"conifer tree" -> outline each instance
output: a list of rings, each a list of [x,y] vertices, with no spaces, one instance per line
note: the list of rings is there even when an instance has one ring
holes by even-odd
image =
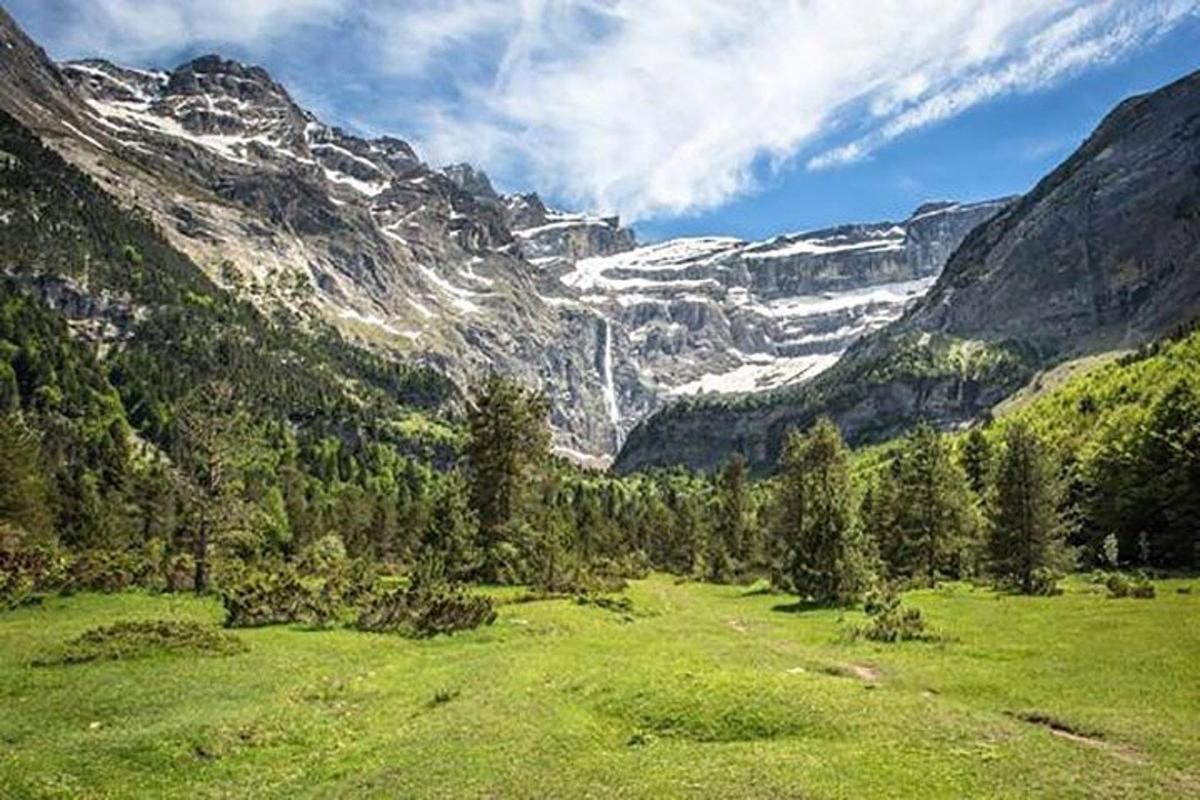
[[[1052,588],[1054,580],[1071,565],[1072,558],[1066,544],[1063,524],[1058,509],[1061,492],[1061,482],[1047,448],[1027,425],[1017,422],[1008,427],[997,473],[991,508],[988,546],[990,569],[995,577],[1027,594],[1044,592]]]
[[[781,531],[788,543],[786,574],[793,591],[823,604],[849,604],[860,598],[870,579],[869,550],[861,528],[850,476],[848,452],[835,423],[823,418],[803,437],[789,436],[783,458],[784,481],[781,493]]]
[[[746,475],[746,461],[740,454],[734,454],[717,476],[714,506],[714,522],[710,542],[708,561],[709,578],[716,581],[727,581],[734,578],[736,573],[746,565],[750,501]]]
[[[971,495],[965,474],[953,458],[944,436],[927,423],[922,423],[907,437],[899,455],[896,473],[900,499],[897,525],[898,543],[891,555],[891,570],[898,575],[916,578],[932,585],[944,577],[960,577],[969,570],[980,529],[979,511],[976,499]]]
[[[33,541],[47,541],[52,538],[53,515],[50,506],[49,481],[40,457],[40,447],[35,435],[16,414],[0,415],[0,523],[6,523]]]
[[[971,488],[979,498],[984,497],[989,486],[993,467],[993,456],[991,444],[981,427],[973,427],[968,433],[962,445],[960,456],[960,461]]]
[[[503,561],[515,544],[509,540],[513,526],[524,521],[535,494],[536,482],[549,458],[550,433],[546,421],[548,403],[543,396],[497,376],[492,376],[482,386],[468,415],[470,439],[467,449],[467,458],[470,470],[472,505],[479,522],[480,545],[484,555],[484,564],[480,578],[493,581],[500,579]]]

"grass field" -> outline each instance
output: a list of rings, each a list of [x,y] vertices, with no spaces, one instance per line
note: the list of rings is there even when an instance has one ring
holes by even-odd
[[[1111,600],[1080,579],[1057,598],[1021,598],[960,585],[906,595],[948,641],[889,645],[846,641],[841,634],[862,616],[825,610],[783,611],[789,598],[655,577],[632,585],[633,617],[565,600],[504,604],[494,627],[422,642],[346,631],[279,627],[238,632],[246,652],[217,656],[167,654],[62,666],[30,666],[88,628],[126,619],[220,620],[216,601],[137,594],[75,596],[0,615],[0,794],[5,798],[46,797],[773,797],[1200,797],[1200,591],[1178,593],[1188,581],[1162,581],[1154,600]]]

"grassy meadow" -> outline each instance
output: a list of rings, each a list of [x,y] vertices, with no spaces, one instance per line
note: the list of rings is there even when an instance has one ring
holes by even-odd
[[[1017,597],[960,584],[906,594],[905,600],[920,607],[942,641],[881,644],[846,637],[862,613],[796,609],[788,597],[655,576],[631,585],[632,614],[563,599],[516,603],[516,590],[497,591],[501,614],[490,628],[422,641],[350,631],[277,627],[236,631],[245,651],[221,655],[160,653],[66,665],[36,666],[85,630],[119,620],[172,619],[220,623],[217,600],[132,593],[60,597],[0,616],[0,795],[6,798],[89,797],[598,797],[812,798],[911,797],[1194,797],[1200,794],[1200,592],[1183,580],[1159,581],[1153,600],[1114,600],[1080,577],[1059,597]]]

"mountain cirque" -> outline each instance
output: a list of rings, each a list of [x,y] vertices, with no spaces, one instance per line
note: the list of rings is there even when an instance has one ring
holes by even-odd
[[[1042,368],[1089,354],[1134,348],[1194,323],[1200,303],[1200,71],[1161,89],[1127,100],[1116,107],[1072,156],[1038,183],[1033,190],[973,230],[954,253],[935,285],[894,324],[855,342],[836,366],[808,384],[731,402],[698,401],[664,410],[632,431],[616,464],[622,470],[680,463],[705,469],[740,451],[762,470],[774,463],[787,428],[808,426],[818,415],[831,415],[851,441],[884,440],[924,418],[944,428],[969,423],[1027,383]]]
[[[267,313],[286,315],[300,325],[317,318],[331,322],[363,345],[436,366],[463,386],[495,370],[546,390],[560,450],[583,457],[611,457],[634,425],[671,398],[703,392],[746,392],[797,384],[831,365],[852,340],[894,319],[927,288],[963,237],[1007,202],[930,204],[902,223],[855,225],[755,242],[724,238],[683,239],[641,247],[616,218],[550,210],[536,194],[499,195],[483,173],[466,164],[433,169],[404,140],[388,137],[365,139],[320,122],[263,70],[212,55],[168,71],[143,71],[92,59],[55,65],[0,10],[0,103],[115,196],[146,211],[176,245],[218,281],[241,291]]]

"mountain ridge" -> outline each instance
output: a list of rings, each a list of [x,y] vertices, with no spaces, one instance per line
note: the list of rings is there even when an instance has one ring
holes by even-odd
[[[697,392],[768,388],[810,380],[856,337],[900,314],[968,230],[1001,205],[927,203],[900,235],[879,247],[856,249],[853,237],[896,227],[894,223],[843,226],[747,243],[702,267],[695,264],[628,276],[644,283],[643,292],[588,291],[570,278],[600,259],[638,259],[647,252],[616,217],[551,210],[536,193],[501,195],[483,172],[468,164],[432,168],[401,138],[362,139],[323,122],[299,105],[266,70],[211,54],[192,59],[171,70],[141,70],[93,58],[56,65],[0,9],[0,74],[12,79],[0,91],[0,102],[124,204],[146,210],[173,243],[220,285],[244,296],[268,314],[288,313],[301,325],[331,323],[359,347],[443,371],[463,389],[494,370],[546,392],[560,451],[595,456],[614,454],[633,425],[672,397]],[[690,269],[706,272],[690,286],[675,280]],[[955,209],[976,208],[967,219],[955,220]],[[814,240],[846,238],[837,247]]]
[[[808,425],[819,415],[832,415],[852,441],[874,441],[894,435],[921,418],[948,428],[967,424],[1032,378],[1038,370],[1072,357],[1145,343],[1194,318],[1200,305],[1200,71],[1156,91],[1128,99],[1113,110],[1081,147],[1026,195],[968,234],[929,293],[889,326],[852,344],[838,364],[805,387],[723,403],[677,404],[648,419],[632,432],[616,464],[623,471],[673,463],[709,468],[735,452],[744,453],[759,470],[773,464],[786,429]]]

